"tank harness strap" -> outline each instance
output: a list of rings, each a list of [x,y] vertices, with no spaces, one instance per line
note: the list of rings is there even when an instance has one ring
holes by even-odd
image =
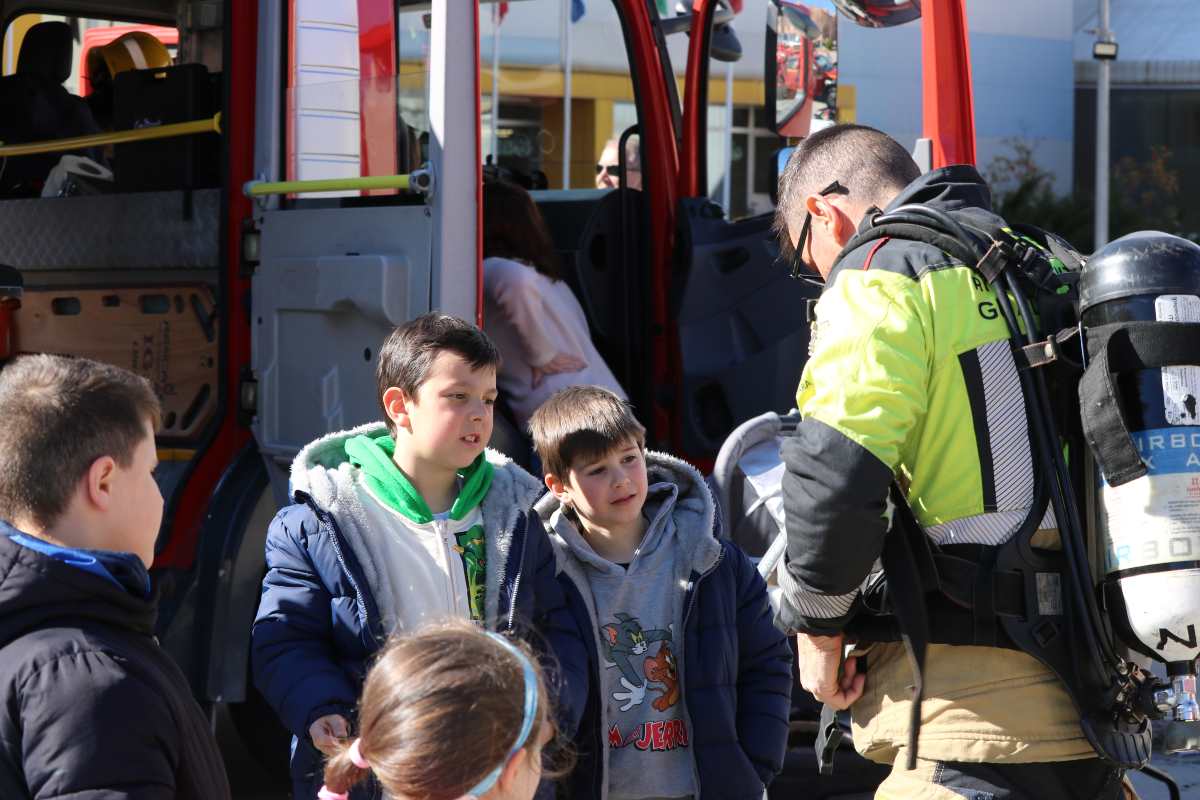
[[[1096,326],[1088,329],[1088,351],[1092,360],[1079,383],[1080,408],[1085,437],[1108,484],[1118,486],[1145,475],[1147,468],[1132,439],[1115,376],[1124,372],[1164,367],[1200,364],[1196,343],[1200,340],[1200,323],[1145,321]]]
[[[996,646],[998,642],[998,630],[994,586],[994,572],[997,556],[996,548],[986,548],[983,553],[977,568],[975,581],[972,587],[972,609],[973,635],[976,643],[985,646]]]
[[[916,519],[901,488],[893,482],[891,489],[893,508],[892,528],[885,537],[881,558],[882,567],[889,581],[889,597],[899,625],[899,632],[913,675],[908,751],[908,769],[915,769],[916,765],[924,688],[924,663],[931,635],[925,593],[939,585],[937,569],[933,559],[932,544]]]

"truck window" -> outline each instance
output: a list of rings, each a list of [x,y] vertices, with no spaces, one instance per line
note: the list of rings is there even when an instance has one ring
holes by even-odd
[[[199,136],[114,143],[16,156],[0,152],[0,258],[22,290],[9,303],[0,336],[10,342],[11,354],[48,352],[87,357],[125,367],[149,379],[163,404],[158,479],[169,505],[182,486],[220,411],[219,314],[221,247],[220,136],[210,133]],[[217,113],[221,97],[221,31],[216,28],[181,33],[166,18],[158,26],[111,18],[26,14],[14,19],[4,31],[3,74],[0,79],[0,139],[7,145],[52,145],[55,139],[172,124]],[[179,104],[175,88],[187,82],[206,105]],[[90,123],[72,128],[54,108],[75,112]]]
[[[615,140],[637,121],[634,88],[619,16],[612,2],[601,0],[587,4],[583,15],[573,22],[570,18],[570,5],[556,0],[521,0],[480,6],[481,134],[485,163],[496,165],[527,188],[552,190],[612,188],[617,184]],[[629,165],[631,181],[640,182],[636,162]],[[626,150],[633,161],[639,156],[635,141]]]
[[[221,108],[220,43],[207,54],[210,65],[200,64],[195,45],[187,52],[178,30],[173,26],[136,23],[118,19],[29,14],[17,18],[4,32],[4,77],[0,79],[0,138],[7,146],[26,145],[26,153],[0,153],[5,165],[0,177],[0,197],[63,197],[86,194],[210,187],[219,184],[220,145],[214,118]],[[55,140],[86,136],[103,136],[135,131],[132,141],[95,141],[69,150]],[[208,119],[207,132],[158,138],[152,130]]]
[[[125,33],[135,30],[146,31],[162,41],[173,60],[177,60],[179,53],[179,32],[172,27],[138,24],[120,20],[77,17],[38,13],[20,15],[10,24],[3,37],[1,74],[6,76],[16,73],[19,54],[26,35],[33,26],[41,22],[54,21],[64,22],[71,28],[73,44],[70,61],[71,71],[62,84],[65,89],[78,96],[85,97],[91,93],[88,68],[88,55],[94,49],[110,43]]]

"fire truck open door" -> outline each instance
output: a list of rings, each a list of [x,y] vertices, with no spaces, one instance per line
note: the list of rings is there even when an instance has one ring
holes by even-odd
[[[416,12],[384,0],[263,0],[266,11],[260,23],[256,181],[246,189],[256,197],[252,317],[256,439],[267,460],[283,468],[303,445],[327,431],[343,429],[380,418],[374,375],[378,347],[394,327],[433,308],[475,320],[478,306],[478,118],[477,14],[461,14],[460,0],[438,0]],[[396,32],[418,42],[416,59],[402,60]],[[287,472],[275,474],[277,487]]]

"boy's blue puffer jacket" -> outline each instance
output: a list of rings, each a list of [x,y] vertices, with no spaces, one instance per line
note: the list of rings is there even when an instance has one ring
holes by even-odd
[[[294,736],[291,767],[294,797],[315,797],[321,784],[322,758],[309,739],[308,727],[321,716],[338,713],[353,721],[361,687],[372,658],[387,638],[371,587],[338,519],[315,501],[293,466],[294,504],[280,511],[271,524],[266,541],[267,573],[252,638],[253,681]],[[535,496],[536,481],[511,463],[503,471],[517,470],[516,485],[531,495],[523,509],[503,515],[512,523],[500,531],[486,529],[486,535],[506,542],[504,567],[489,606],[497,610],[493,628],[516,632],[546,656],[558,702],[559,725],[573,731],[582,712],[586,682],[586,652],[567,609],[561,586],[556,579],[553,551],[540,521],[528,510]],[[312,447],[326,441],[327,454],[337,449],[329,439],[341,440],[362,433],[380,433],[376,425],[320,439],[300,454],[295,462],[313,461]],[[484,503],[485,529],[490,515],[487,506],[497,485],[496,480]],[[489,562],[489,578],[496,568]]]
[[[689,496],[704,500],[703,530],[712,532],[693,549],[693,567],[684,601],[683,701],[691,721],[691,749],[699,782],[699,795],[706,800],[762,800],[764,790],[782,769],[788,737],[792,676],[792,652],[784,635],[774,626],[765,583],[748,557],[732,541],[710,538],[716,531],[711,496],[698,471],[671,456],[647,452],[651,482],[667,479],[678,484],[683,501]],[[560,578],[581,638],[588,651],[590,689],[576,738],[577,764],[569,779],[568,796],[575,800],[602,800],[607,797],[604,750],[608,745],[599,693],[599,655],[594,632],[598,625],[579,569],[571,565],[561,538],[551,536],[559,555]],[[544,521],[556,503],[549,495],[537,504]]]

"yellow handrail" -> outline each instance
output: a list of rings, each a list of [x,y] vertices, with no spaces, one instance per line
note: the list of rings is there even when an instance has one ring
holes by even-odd
[[[119,144],[206,133],[221,133],[221,112],[210,118],[180,123],[59,139],[33,143],[0,146],[0,157],[12,157],[77,150],[113,144]]]
[[[411,182],[409,174],[384,176],[363,176],[359,177],[313,180],[280,181],[276,182],[254,181],[247,182],[244,187],[244,193],[250,197],[259,197],[278,194],[297,194],[338,191],[354,191],[388,189],[409,190]]]

